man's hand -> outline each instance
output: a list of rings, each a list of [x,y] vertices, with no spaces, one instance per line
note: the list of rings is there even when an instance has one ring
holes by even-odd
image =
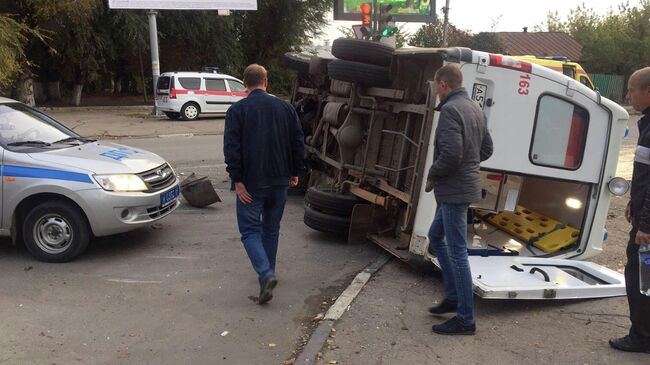
[[[650,233],[646,233],[642,231],[638,230],[635,239],[635,244],[640,245],[650,244]]]
[[[631,204],[628,204],[625,211],[625,217],[628,222],[628,223],[632,223],[632,219]]]
[[[245,186],[242,182],[236,182],[235,185],[235,191],[238,196],[239,200],[244,204],[248,204],[252,203],[253,199],[253,198],[247,190]]]
[[[432,191],[434,186],[434,180],[432,176],[430,174],[427,178],[426,184],[425,187],[425,192],[427,192],[427,193]]]
[[[289,185],[290,187],[294,187],[298,186],[299,182],[299,177],[297,176],[291,176],[289,180]]]

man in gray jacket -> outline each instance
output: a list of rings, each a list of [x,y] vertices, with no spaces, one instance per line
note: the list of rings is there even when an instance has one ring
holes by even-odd
[[[440,113],[438,125],[435,136],[434,160],[429,172],[425,190],[429,192],[433,190],[437,201],[437,210],[429,232],[430,252],[434,253],[441,266],[445,290],[445,299],[439,304],[429,309],[430,314],[437,315],[456,311],[456,316],[445,322],[432,327],[433,332],[449,335],[471,335],[475,333],[475,323],[473,305],[472,279],[467,254],[467,213],[470,204],[481,200],[479,164],[491,156],[493,148],[492,140],[488,131],[485,115],[478,105],[471,100],[462,85],[462,74],[459,68],[451,63],[437,70],[435,77],[436,89],[440,102],[437,109]]]

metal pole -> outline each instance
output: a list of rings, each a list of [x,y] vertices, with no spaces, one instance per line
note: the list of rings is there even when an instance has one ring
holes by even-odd
[[[447,41],[448,43],[448,29],[449,17],[448,19],[449,11],[449,6],[450,0],[446,0],[446,4],[444,9],[443,10],[444,14],[443,35],[443,47],[447,47],[448,46]]]
[[[372,35],[373,37],[377,34],[379,26],[378,27],[379,18],[378,20],[379,14],[379,4],[378,0],[373,0],[372,13]]]
[[[147,11],[149,23],[150,46],[151,50],[151,61],[153,80],[153,96],[155,101],[156,95],[156,91],[158,79],[160,75],[159,53],[158,46],[157,27],[157,23],[156,19],[157,11],[153,10]],[[154,103],[153,115],[159,115]]]

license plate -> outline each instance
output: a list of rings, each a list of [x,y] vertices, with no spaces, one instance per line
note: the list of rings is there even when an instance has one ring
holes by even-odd
[[[161,194],[160,196],[161,202],[161,206],[164,207],[176,201],[178,197],[180,192],[180,188],[177,186],[172,189]]]
[[[487,85],[476,83],[475,83],[473,87],[472,98],[481,108],[482,110],[484,107],[486,98],[487,90]]]

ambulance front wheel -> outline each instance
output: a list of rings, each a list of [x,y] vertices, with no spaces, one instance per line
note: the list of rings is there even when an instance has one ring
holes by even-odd
[[[184,105],[181,110],[181,115],[182,119],[187,120],[193,120],[197,119],[200,113],[200,108],[198,104],[191,102],[189,102]]]
[[[25,245],[29,252],[39,261],[50,262],[68,262],[73,260],[85,251],[89,243],[91,234],[88,222],[82,211],[71,203],[60,201],[48,201],[40,204],[31,209],[25,216],[22,226],[22,234]]]

